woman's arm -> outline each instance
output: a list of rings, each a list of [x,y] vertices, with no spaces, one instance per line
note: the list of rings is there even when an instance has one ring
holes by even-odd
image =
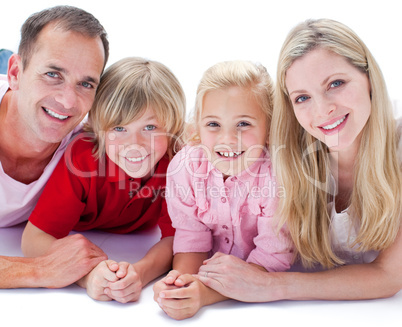
[[[318,299],[325,300],[357,300],[390,297],[397,293],[402,287],[402,241],[401,230],[393,245],[380,253],[376,260],[371,263],[344,266],[326,271],[310,273],[281,272],[277,273],[265,273],[241,260],[232,256],[217,254],[209,260],[200,268],[199,279],[206,285],[228,297],[247,302],[265,302],[285,299],[294,300]]]

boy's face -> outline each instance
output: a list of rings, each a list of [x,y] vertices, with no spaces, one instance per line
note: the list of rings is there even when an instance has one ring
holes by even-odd
[[[166,154],[168,146],[168,137],[165,128],[158,121],[152,108],[148,108],[141,117],[127,125],[123,126],[117,126],[110,130],[106,134],[106,153],[110,159],[130,176],[134,178],[140,178],[144,181],[150,178],[153,174],[154,168],[161,158]]]

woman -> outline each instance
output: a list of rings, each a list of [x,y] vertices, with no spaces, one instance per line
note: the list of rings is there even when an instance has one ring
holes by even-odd
[[[391,106],[380,69],[368,49],[355,33],[345,26],[335,21],[324,19],[301,23],[290,32],[281,50],[278,67],[275,103],[271,133],[271,153],[276,155],[275,160],[277,177],[287,192],[282,199],[277,215],[289,228],[301,262],[306,267],[324,267],[325,271],[309,272],[263,273],[235,258],[217,254],[201,267],[199,277],[208,286],[227,296],[244,301],[272,301],[284,299],[330,299],[335,300],[379,298],[392,296],[402,288],[402,237],[400,229],[402,199],[401,188],[401,166],[398,158],[402,153],[402,146],[399,141],[402,125],[394,120]]]

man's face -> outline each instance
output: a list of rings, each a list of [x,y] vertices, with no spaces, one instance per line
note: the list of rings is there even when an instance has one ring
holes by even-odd
[[[14,82],[10,82],[10,86],[17,94],[17,112],[14,120],[17,128],[21,129],[21,136],[34,141],[49,143],[58,143],[82,120],[91,108],[104,64],[104,49],[100,38],[90,38],[78,33],[54,28],[54,25],[50,24],[43,29],[38,37],[33,53],[27,67],[23,67],[21,59],[17,58],[8,73],[15,76]]]

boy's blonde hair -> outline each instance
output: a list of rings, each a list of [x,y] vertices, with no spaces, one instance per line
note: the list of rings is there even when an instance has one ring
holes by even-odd
[[[271,146],[276,148],[283,147],[280,151],[270,150],[275,153],[276,173],[279,181],[284,187],[287,196],[281,198],[279,215],[287,225],[304,264],[309,267],[317,262],[328,268],[345,263],[334,252],[331,246],[330,231],[331,218],[327,206],[329,199],[335,196],[331,191],[328,147],[305,131],[297,121],[285,83],[286,73],[294,61],[317,48],[327,49],[347,59],[349,63],[366,74],[371,85],[371,114],[362,132],[360,148],[355,163],[354,187],[350,200],[349,214],[355,219],[354,223],[360,227],[356,240],[350,246],[358,245],[361,251],[385,249],[394,241],[399,229],[401,214],[401,172],[397,157],[397,138],[394,118],[384,79],[377,63],[365,45],[355,33],[343,24],[332,20],[322,19],[307,21],[298,25],[290,32],[281,49],[278,65],[277,78],[277,85],[271,133]]]
[[[204,97],[209,91],[213,90],[222,89],[234,86],[245,88],[252,94],[260,105],[263,112],[265,113],[267,121],[267,126],[270,126],[270,122],[272,117],[273,106],[273,82],[265,67],[260,64],[254,63],[247,61],[227,61],[218,63],[206,70],[200,82],[197,90],[195,107],[192,118],[186,129],[186,141],[191,142],[195,144],[200,142],[199,136],[198,125],[201,118]],[[268,136],[269,131],[266,132]]]
[[[181,143],[180,138],[183,131],[185,119],[185,97],[184,92],[179,82],[172,72],[164,65],[158,62],[136,57],[131,57],[120,60],[109,67],[102,76],[93,105],[88,116],[88,121],[84,127],[87,132],[93,133],[93,140],[97,158],[103,157],[105,153],[105,133],[116,126],[124,126],[142,116],[148,107],[152,107],[159,123],[164,125],[169,141],[167,154],[171,157],[179,150]]]

